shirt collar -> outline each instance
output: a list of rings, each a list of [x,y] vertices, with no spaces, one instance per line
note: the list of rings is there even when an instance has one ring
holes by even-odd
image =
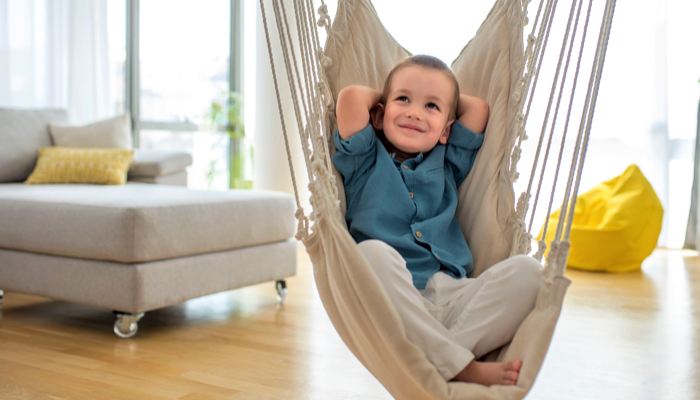
[[[425,158],[424,153],[421,152],[415,157],[404,161],[406,162],[412,160],[414,160],[415,165],[420,164],[424,159]],[[389,154],[392,160],[393,160],[397,163],[402,164],[397,160],[395,160],[396,153],[394,152],[393,152]]]

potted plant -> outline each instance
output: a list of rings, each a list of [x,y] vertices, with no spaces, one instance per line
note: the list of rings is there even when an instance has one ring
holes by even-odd
[[[245,172],[246,151],[250,151],[251,159],[253,154],[253,149],[248,146],[244,128],[240,96],[234,92],[227,91],[222,93],[222,100],[218,101],[213,101],[207,116],[207,120],[213,125],[220,129],[224,129],[227,133],[229,137],[229,188],[238,189],[252,189],[252,180],[246,179]]]

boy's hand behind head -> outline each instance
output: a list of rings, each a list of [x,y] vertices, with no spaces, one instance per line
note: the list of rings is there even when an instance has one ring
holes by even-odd
[[[369,122],[370,116],[369,110],[377,104],[381,96],[380,92],[371,88],[357,85],[351,85],[341,90],[339,94],[336,109],[336,115],[340,137],[345,140],[357,133],[366,127]]]

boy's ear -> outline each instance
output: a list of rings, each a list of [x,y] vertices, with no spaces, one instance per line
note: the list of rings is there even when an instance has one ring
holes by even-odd
[[[383,130],[384,105],[382,103],[378,103],[370,110],[370,114],[372,125],[375,130]]]
[[[449,137],[451,131],[451,127],[454,122],[454,120],[453,120],[449,122],[448,123],[444,129],[439,139],[439,143],[444,144],[442,145],[446,144]]]

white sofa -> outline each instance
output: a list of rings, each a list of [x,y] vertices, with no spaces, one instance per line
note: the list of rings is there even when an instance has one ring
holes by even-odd
[[[31,172],[36,161],[38,148],[52,145],[47,124],[65,121],[65,112],[60,110],[20,110],[0,109],[0,302],[3,290],[20,292],[111,309],[117,313],[114,330],[120,337],[131,337],[136,333],[138,321],[147,311],[180,303],[192,298],[268,281],[275,281],[282,301],[286,292],[284,279],[296,273],[296,241],[292,238],[295,227],[293,196],[283,193],[267,191],[199,191],[180,186],[142,183],[146,182],[180,184],[186,181],[185,167],[192,162],[188,154],[136,152],[126,185],[114,186],[73,184],[27,185],[21,183]]]

